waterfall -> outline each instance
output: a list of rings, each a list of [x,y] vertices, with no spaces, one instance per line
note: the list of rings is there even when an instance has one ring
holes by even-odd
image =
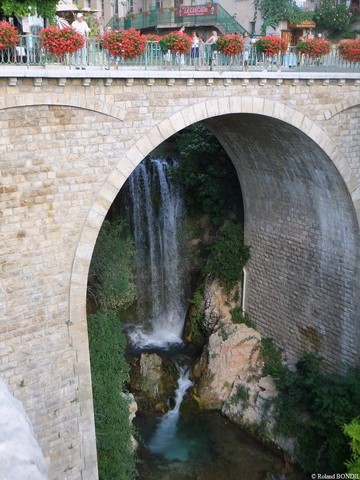
[[[179,371],[178,387],[175,393],[175,405],[173,409],[163,416],[153,436],[148,445],[149,450],[151,453],[161,455],[168,460],[175,460],[184,461],[188,460],[189,452],[187,447],[177,435],[177,425],[180,413],[180,406],[186,392],[194,383],[189,378],[190,370],[183,367],[178,367]]]
[[[130,213],[130,223],[133,229],[136,249],[137,295],[137,320],[138,324],[129,335],[131,342],[139,348],[154,347],[165,347],[170,344],[182,342],[181,337],[185,319],[187,305],[186,300],[187,286],[186,265],[179,240],[179,234],[183,226],[184,218],[184,207],[180,191],[169,179],[168,171],[170,167],[176,166],[176,161],[162,157],[149,157],[136,168],[129,180],[129,186],[131,202]]]

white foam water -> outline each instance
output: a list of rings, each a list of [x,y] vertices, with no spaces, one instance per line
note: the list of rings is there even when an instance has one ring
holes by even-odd
[[[182,343],[182,333],[185,320],[187,304],[186,300],[188,280],[186,265],[181,250],[180,233],[184,223],[185,211],[181,193],[168,175],[169,169],[177,165],[175,161],[161,157],[150,157],[136,168],[129,180],[129,187],[131,200],[130,211],[130,222],[133,229],[136,249],[137,307],[137,325],[127,330],[130,341],[138,349],[154,348],[165,348],[171,345]]]

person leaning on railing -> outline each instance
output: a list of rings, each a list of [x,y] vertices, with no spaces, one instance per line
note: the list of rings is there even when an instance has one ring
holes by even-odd
[[[90,32],[90,28],[88,26],[87,22],[85,21],[82,13],[77,13],[77,19],[72,23],[71,27],[81,34],[85,40],[84,46],[75,53],[75,64],[77,70],[81,68],[84,70],[87,63],[87,46],[86,41],[88,37]]]

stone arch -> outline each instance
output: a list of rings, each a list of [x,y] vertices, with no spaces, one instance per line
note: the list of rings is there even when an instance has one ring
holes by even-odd
[[[343,111],[360,105],[360,99],[356,101],[351,97],[345,97],[342,101],[335,104],[331,106],[328,110],[324,112],[324,117],[327,121],[333,117]]]
[[[90,212],[81,236],[74,264],[73,274],[76,274],[77,257],[82,262],[87,259],[90,263],[92,252],[91,243],[96,241],[97,235],[94,230],[99,229],[111,204],[122,186],[132,171],[154,148],[173,135],[191,124],[205,120],[209,118],[223,115],[248,113],[268,116],[285,122],[301,131],[311,139],[329,156],[341,175],[355,203],[357,198],[356,194],[359,190],[350,166],[330,137],[317,124],[300,112],[279,102],[260,98],[246,97],[227,97],[219,99],[215,99],[188,107],[166,119],[162,120],[132,146],[127,153],[120,161],[117,167],[111,172]],[[360,211],[357,211],[358,221],[360,217]],[[88,239],[92,239],[90,245]]]
[[[93,98],[89,98],[84,96],[72,94],[65,94],[61,95],[53,93],[47,93],[46,95],[39,93],[28,93],[28,94],[4,96],[0,98],[0,109],[4,109],[38,105],[49,105],[66,106],[89,110],[104,114],[115,118],[122,121],[125,117],[125,111],[122,109],[107,102]]]
[[[215,117],[231,114],[252,114],[269,117],[283,122],[299,130],[316,143],[331,160],[342,177],[357,210],[357,218],[359,223],[360,205],[356,205],[358,187],[350,165],[326,132],[307,116],[295,109],[275,101],[244,96],[214,99],[187,107],[168,118],[164,119],[154,126],[138,140],[120,160],[116,168],[110,173],[90,211],[81,233],[72,268],[70,286],[69,318],[70,322],[69,331],[72,338],[73,346],[77,353],[77,358],[80,365],[89,364],[89,354],[87,346],[86,315],[86,291],[89,266],[97,237],[104,219],[113,201],[128,177],[137,165],[156,147],[173,135],[189,125]],[[89,373],[75,365],[75,371],[82,371],[84,375],[79,375],[79,383],[83,398],[91,400],[92,396]]]

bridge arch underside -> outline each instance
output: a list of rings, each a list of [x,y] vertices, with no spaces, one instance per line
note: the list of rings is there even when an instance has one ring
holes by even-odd
[[[252,114],[217,116],[204,122],[220,141],[235,165],[243,194],[245,221],[245,242],[251,246],[251,259],[249,263],[246,295],[247,311],[258,326],[263,335],[273,338],[290,362],[297,360],[305,351],[317,351],[324,359],[324,365],[330,370],[341,371],[345,365],[357,365],[359,358],[359,324],[357,299],[359,295],[357,268],[359,257],[359,228],[353,204],[343,180],[333,163],[320,147],[303,133],[290,125],[273,118]]]

